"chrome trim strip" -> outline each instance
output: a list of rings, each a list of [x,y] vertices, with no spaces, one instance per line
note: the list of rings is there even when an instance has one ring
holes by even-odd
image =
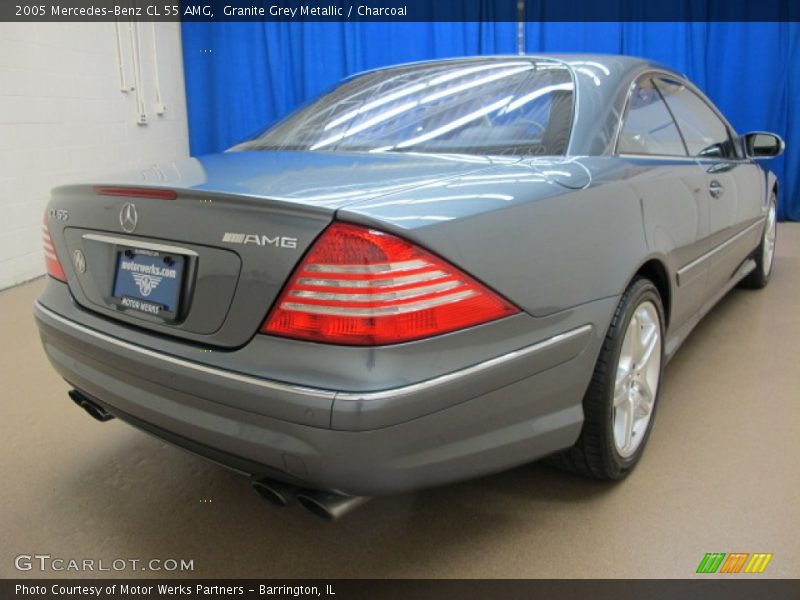
[[[624,153],[620,153],[615,156],[621,158],[643,160],[653,160],[665,162],[691,162],[701,167],[708,165],[721,164],[729,164],[733,166],[751,163],[750,159],[719,157],[715,158],[696,156],[663,155],[659,154],[646,154]]]
[[[120,244],[148,250],[187,255],[198,256],[197,252],[178,246],[142,241],[136,238],[128,238],[95,234],[83,234],[81,238],[89,240],[113,244]]]
[[[678,286],[682,284],[681,279],[690,271],[694,268],[712,257],[716,254],[746,235],[756,228],[764,225],[764,219],[760,219],[744,229],[713,248],[676,271]]]
[[[643,160],[654,160],[666,162],[689,162],[699,164],[697,158],[684,155],[672,155],[650,154],[618,153],[616,156],[620,158]]]
[[[678,349],[688,337],[693,330],[710,310],[740,281],[756,268],[756,262],[750,257],[739,267],[733,277],[719,290],[701,306],[699,310],[691,317],[676,331],[671,334],[665,345],[665,355],[668,362],[672,359]]]
[[[362,393],[354,392],[340,392],[336,394],[336,401],[342,400],[347,401],[382,400],[423,391],[428,389],[447,384],[457,379],[476,374],[516,359],[532,355],[551,348],[571,339],[585,334],[594,329],[590,323],[554,336],[537,343],[463,369],[415,384],[383,391]]]
[[[414,384],[372,392],[342,392],[280,383],[236,373],[228,370],[211,367],[140,347],[84,326],[58,315],[37,301],[34,307],[46,316],[83,333],[130,351],[186,368],[238,382],[278,391],[308,395],[331,400],[361,401],[378,400],[407,395],[448,384],[460,378],[473,375],[511,361],[549,349],[571,339],[589,333],[593,328],[590,323],[551,337],[537,343],[453,372]]]

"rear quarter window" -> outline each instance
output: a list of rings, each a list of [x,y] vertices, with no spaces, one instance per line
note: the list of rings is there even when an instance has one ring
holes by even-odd
[[[627,112],[623,121],[617,148],[619,153],[645,155],[686,156],[686,151],[679,131],[659,92],[650,77],[637,82],[629,98]]]

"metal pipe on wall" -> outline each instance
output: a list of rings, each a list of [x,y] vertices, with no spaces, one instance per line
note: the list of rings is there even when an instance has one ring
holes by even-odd
[[[160,86],[159,65],[155,23],[154,20],[151,24],[152,46],[153,57],[154,79],[156,102],[156,114],[161,115],[166,112],[166,107],[162,100]]]
[[[138,24],[135,20],[129,23],[129,30],[131,37],[131,42],[133,66],[136,91],[137,111],[137,123],[141,125],[147,124],[147,114],[141,67],[141,61],[139,31]]]
[[[120,89],[123,93],[127,93],[133,90],[133,86],[129,86],[126,80],[126,72],[124,58],[124,53],[122,43],[120,25],[118,19],[115,23],[115,33],[118,63],[120,84]]]

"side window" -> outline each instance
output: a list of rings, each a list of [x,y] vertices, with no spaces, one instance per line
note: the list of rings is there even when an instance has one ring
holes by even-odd
[[[703,99],[680,83],[665,79],[658,79],[656,83],[677,122],[691,156],[732,158],[736,156],[727,127],[719,118]]]
[[[637,82],[629,100],[629,104],[618,142],[618,153],[686,156],[686,151],[675,123],[651,79],[647,78]]]

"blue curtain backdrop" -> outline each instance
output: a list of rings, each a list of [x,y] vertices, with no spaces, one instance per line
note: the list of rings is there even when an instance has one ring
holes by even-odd
[[[517,53],[517,23],[434,22],[424,23],[365,23],[267,22],[263,23],[184,23],[182,31],[191,152],[196,155],[223,150],[276,120],[346,76],[370,68],[409,61],[479,54]],[[650,22],[530,22],[525,25],[526,52],[590,52],[630,54],[655,59],[691,77],[721,109],[739,132],[762,129],[778,132],[787,142],[786,154],[766,164],[780,176],[779,217],[800,220],[800,117],[796,107],[800,97],[800,23]]]

